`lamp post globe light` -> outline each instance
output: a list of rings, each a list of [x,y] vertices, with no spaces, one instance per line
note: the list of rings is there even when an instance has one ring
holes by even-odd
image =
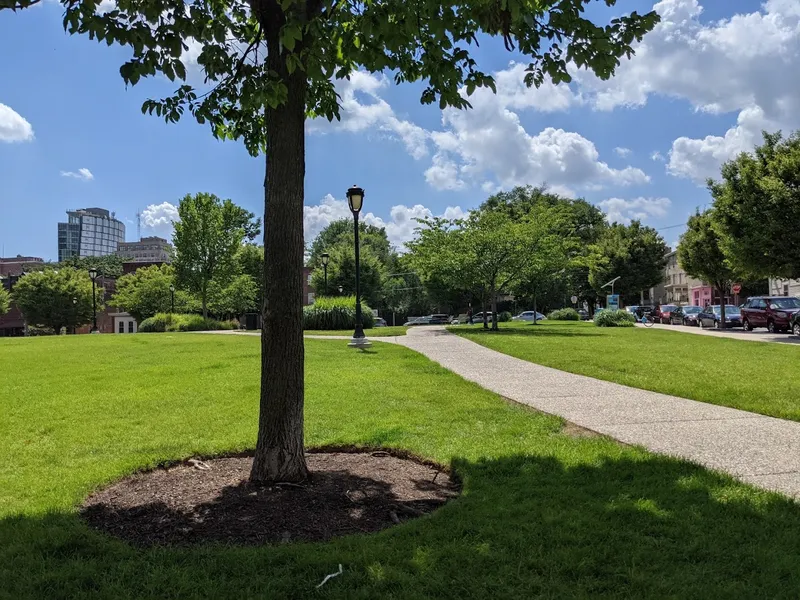
[[[324,292],[326,296],[328,292],[328,286],[327,269],[329,262],[330,257],[329,253],[325,252],[321,254],[321,258],[324,272]]]
[[[89,268],[89,275],[92,282],[92,293],[93,315],[93,325],[90,333],[98,333],[97,325],[96,312],[96,279],[98,274],[97,269],[93,268]]]
[[[175,313],[174,312],[174,297],[175,287],[172,283],[169,287],[170,292],[171,296],[171,314]]]
[[[355,274],[355,281],[356,307],[355,312],[356,319],[355,328],[352,340],[348,345],[357,348],[364,348],[372,345],[366,338],[363,328],[360,291],[360,256],[359,233],[359,214],[362,208],[364,196],[364,190],[356,186],[351,186],[347,191],[348,204],[354,218]]]

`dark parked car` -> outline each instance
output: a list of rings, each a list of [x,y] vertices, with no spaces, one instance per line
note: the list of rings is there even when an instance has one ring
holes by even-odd
[[[742,317],[745,330],[750,331],[755,328],[765,327],[771,332],[788,331],[790,327],[790,322],[794,314],[800,311],[800,301],[795,297],[776,296],[776,297],[766,296],[748,298],[742,309]]]
[[[430,315],[430,319],[429,324],[434,325],[445,325],[450,323],[451,319],[449,315],[443,314],[434,314]]]
[[[671,313],[679,307],[676,305],[667,304],[669,305],[662,305],[659,310],[658,319],[660,323],[665,324],[671,324]]]
[[[697,315],[697,319],[698,323],[701,328],[708,327],[713,327],[717,329],[721,328],[721,308],[718,304],[708,307]],[[726,327],[741,327],[743,324],[742,319],[742,315],[739,308],[733,305],[725,305],[725,319]]]
[[[685,307],[678,307],[671,315],[671,324],[689,326],[695,326],[699,325],[697,318],[700,313],[704,310],[698,306],[687,306]]]

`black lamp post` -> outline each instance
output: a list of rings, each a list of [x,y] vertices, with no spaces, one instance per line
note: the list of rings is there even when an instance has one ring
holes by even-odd
[[[338,290],[341,295],[343,292],[343,286],[339,285],[341,286],[338,286]]]
[[[175,288],[173,284],[172,283],[169,287],[170,292],[171,296],[171,314],[174,313],[174,296]]]
[[[94,267],[89,270],[89,275],[92,282],[92,292],[93,314],[93,325],[90,333],[97,333],[98,331],[97,327],[96,310],[96,280],[98,273]]]
[[[324,290],[326,296],[328,292],[328,286],[327,269],[330,257],[329,253],[326,252],[321,255],[321,257],[324,273]]]
[[[77,298],[73,297],[72,301],[73,305],[74,319],[76,323],[77,320]],[[73,335],[76,334],[76,326],[77,325],[73,324]]]
[[[371,345],[364,335],[361,308],[360,285],[360,256],[359,233],[359,213],[363,204],[364,194],[364,190],[356,186],[353,186],[347,190],[347,196],[349,207],[354,217],[355,272],[356,314],[356,323],[353,338],[349,345],[357,348],[361,348]]]

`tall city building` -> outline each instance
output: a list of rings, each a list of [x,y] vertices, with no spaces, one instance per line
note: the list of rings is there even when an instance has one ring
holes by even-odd
[[[141,263],[169,263],[172,259],[172,246],[166,239],[155,236],[142,237],[139,242],[121,242],[118,247],[116,254],[125,260],[130,262]]]
[[[123,223],[115,218],[114,214],[102,208],[88,208],[72,211],[67,211],[68,219],[66,223],[58,223],[58,260],[62,261],[73,256],[83,257],[94,256],[103,256],[115,253],[118,248],[118,244],[125,241],[125,227]]]

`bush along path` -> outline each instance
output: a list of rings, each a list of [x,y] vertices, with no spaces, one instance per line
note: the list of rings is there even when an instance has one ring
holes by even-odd
[[[800,423],[633,388],[545,367],[500,353],[448,332],[443,328],[417,328],[396,342],[417,351],[459,375],[509,399],[564,418],[578,425],[612,437],[625,443],[639,445],[656,452],[688,459],[711,468],[723,471],[752,484],[800,498]]]

